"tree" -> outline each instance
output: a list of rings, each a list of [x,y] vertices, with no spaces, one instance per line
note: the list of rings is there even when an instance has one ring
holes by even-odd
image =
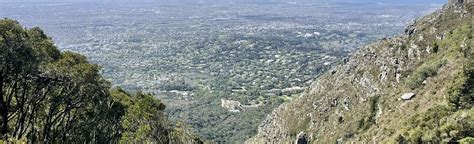
[[[60,52],[54,45],[51,39],[39,28],[25,29],[16,21],[4,18],[0,23],[0,128],[0,134],[3,140],[12,139],[25,139],[29,142],[56,143],[64,142],[103,143],[132,142],[153,142],[160,143],[192,141],[197,141],[196,137],[180,127],[173,126],[163,113],[165,106],[151,94],[138,93],[131,95],[120,88],[111,89],[110,83],[101,76],[99,66],[88,62],[85,56],[71,52]]]
[[[169,127],[164,116],[163,111],[165,107],[159,100],[155,99],[152,95],[139,92],[133,96],[129,96],[132,98],[132,102],[128,107],[127,112],[124,117],[122,124],[124,131],[121,141],[142,142],[167,143],[170,141],[167,137],[170,131],[167,127]]]

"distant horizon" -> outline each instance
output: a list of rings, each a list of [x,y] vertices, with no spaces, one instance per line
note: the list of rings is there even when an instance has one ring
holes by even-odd
[[[440,4],[447,3],[447,0],[400,0],[396,1],[388,0],[297,0],[299,1],[293,0],[134,0],[133,2],[126,0],[100,0],[102,1],[94,0],[1,0],[0,3],[33,3],[54,2],[52,3],[61,2],[79,2],[114,3],[129,3],[152,2],[156,2],[174,4],[181,4],[179,3],[187,4],[185,3],[194,4],[200,4],[223,3],[283,3],[287,2],[306,3],[329,2],[333,2],[340,3],[338,2],[347,3],[377,3],[400,4],[428,4],[433,3]]]

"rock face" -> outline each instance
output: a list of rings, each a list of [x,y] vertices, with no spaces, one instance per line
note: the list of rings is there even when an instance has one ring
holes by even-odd
[[[446,103],[446,95],[451,87],[449,82],[457,80],[456,73],[463,70],[465,66],[470,60],[462,54],[458,53],[453,49],[467,49],[474,46],[469,36],[453,39],[457,42],[447,45],[443,45],[445,39],[452,39],[450,35],[462,27],[469,27],[474,21],[472,14],[474,10],[474,5],[467,4],[463,6],[453,6],[447,5],[437,12],[419,19],[407,28],[405,35],[379,41],[360,49],[340,65],[331,70],[313,82],[306,94],[291,102],[282,104],[266,117],[259,127],[257,135],[246,141],[246,143],[256,144],[265,143],[296,143],[302,142],[321,143],[347,142],[362,143],[393,143],[392,139],[397,139],[404,133],[398,133],[407,118],[414,117],[416,113],[425,112],[439,104]],[[417,99],[413,99],[408,103],[399,100],[401,95],[407,99],[411,99],[416,93],[403,93],[409,90],[417,93]],[[428,76],[429,82],[421,84]],[[439,63],[443,60],[447,63]]]
[[[295,140],[295,144],[308,144],[309,143],[306,135],[304,132],[300,132],[297,137],[296,142]]]
[[[474,0],[449,0],[448,3],[451,4],[463,4],[474,3]]]
[[[406,93],[402,95],[401,98],[403,100],[410,100],[414,95],[415,97],[415,93]]]

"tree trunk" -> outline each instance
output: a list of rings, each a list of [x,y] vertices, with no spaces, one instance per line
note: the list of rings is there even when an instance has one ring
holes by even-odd
[[[6,104],[5,101],[6,98],[4,97],[5,95],[3,89],[4,84],[3,80],[3,76],[0,76],[0,114],[2,119],[1,126],[2,124],[0,131],[1,134],[4,135],[8,133],[8,109]]]

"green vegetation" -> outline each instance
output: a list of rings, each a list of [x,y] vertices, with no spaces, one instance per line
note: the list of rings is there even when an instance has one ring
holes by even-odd
[[[277,143],[281,141],[294,141],[295,128],[311,136],[308,141],[312,143],[326,143],[330,142],[345,143],[472,143],[474,135],[474,56],[473,23],[474,5],[452,7],[447,6],[440,10],[417,21],[408,27],[406,35],[382,40],[361,49],[349,58],[350,62],[337,67],[331,73],[327,73],[317,80],[308,94],[277,109],[276,114],[265,121],[259,134],[249,140],[256,143],[264,141],[271,143]],[[303,123],[305,119],[297,119],[305,115],[310,115],[312,127],[300,129],[299,123]],[[414,94],[408,98],[404,96]]]
[[[310,117],[306,116],[302,119],[305,119],[300,123],[294,124],[294,127],[290,127],[289,134],[294,137],[298,135],[301,132],[307,129],[308,129],[310,122]]]
[[[39,28],[25,29],[16,21],[4,18],[0,23],[0,135],[2,140],[6,142],[16,142],[27,141],[31,143],[69,143],[73,142],[84,143],[115,143],[120,141],[125,143],[132,142],[169,143],[171,142],[184,143],[200,141],[192,134],[185,131],[185,127],[181,125],[172,125],[163,114],[165,107],[161,102],[149,94],[137,93],[132,95],[120,89],[111,90],[110,85],[99,73],[100,67],[94,64],[90,64],[84,56],[71,52],[60,52],[54,45],[49,37]]]
[[[456,29],[448,33],[445,39],[439,41],[438,44],[440,48],[450,48],[447,50],[457,52],[473,52],[467,49],[463,49],[462,46],[465,45],[466,40],[471,39],[472,39],[472,25],[468,23],[464,23],[463,25]]]
[[[474,143],[474,138],[472,137],[467,137],[465,138],[464,138],[458,141],[459,143],[464,144],[469,144]]]
[[[194,128],[201,136],[212,140],[219,143],[226,143],[230,142],[237,143],[243,143],[243,140],[250,138],[251,135],[256,133],[258,129],[256,129],[263,119],[273,108],[282,103],[282,101],[279,97],[271,98],[265,97],[268,99],[263,102],[267,105],[256,108],[248,108],[243,112],[236,113],[230,112],[226,109],[221,107],[220,96],[227,98],[234,97],[232,100],[243,101],[241,102],[250,101],[244,97],[239,97],[230,93],[215,91],[201,91],[195,95],[201,97],[201,98],[195,100],[195,103],[200,103],[200,105],[195,104],[193,105],[182,105],[175,111],[171,111],[170,115],[178,115],[178,111],[180,113],[178,119],[186,119],[188,124]],[[241,118],[245,116],[245,120]]]
[[[457,111],[451,107],[445,106],[438,106],[428,110],[428,111],[414,116],[407,121],[406,127],[403,131],[402,136],[399,137],[397,141],[402,142],[409,142],[416,143],[425,142],[438,143],[442,141],[447,142],[455,142],[463,138],[468,137],[473,135],[472,131],[474,128],[474,117],[472,117],[474,114],[474,109],[459,111]]]
[[[412,89],[414,89],[419,88],[426,79],[433,76],[436,76],[438,71],[442,66],[446,65],[447,61],[445,60],[440,60],[433,63],[429,63],[422,66],[418,69],[409,77],[407,81],[407,85]]]
[[[375,120],[376,114],[378,110],[378,108],[377,104],[379,100],[379,97],[371,97],[370,99],[369,97],[370,105],[370,115],[361,119],[357,122],[357,125],[358,129],[363,131],[368,129],[369,128],[374,124],[375,124]]]
[[[449,103],[452,107],[459,109],[468,109],[472,107],[474,103],[473,104],[474,98],[474,73],[473,68],[469,68],[468,70],[460,72],[456,75],[456,80],[451,82],[451,84],[448,88],[447,94]]]
[[[451,106],[457,109],[467,109],[471,108],[474,104],[474,53],[474,49],[472,41],[473,29],[471,24],[465,24],[450,34],[447,39],[443,40],[441,43],[445,46],[455,48],[453,53],[459,53],[456,55],[461,55],[465,57],[461,58],[465,63],[462,67],[462,70],[456,73],[455,78],[451,83],[446,94],[448,96],[448,100]],[[465,43],[467,42],[471,42],[470,45]],[[462,45],[463,47],[459,47]]]
[[[472,45],[465,44],[472,41],[472,26],[468,24],[464,24],[447,35],[447,38],[438,42],[440,50],[444,50],[444,56],[450,58],[454,58],[455,64],[460,64],[460,69],[454,70],[453,80],[447,81],[446,90],[447,105],[438,105],[429,109],[424,112],[420,112],[409,118],[405,123],[405,127],[401,130],[401,134],[395,140],[399,142],[424,143],[455,142],[470,143],[474,134],[474,107],[474,63]],[[408,80],[417,87],[419,81],[427,77],[436,75],[438,69],[447,63],[444,60],[432,64],[421,66],[421,70],[416,71],[413,76]],[[417,77],[414,81],[412,77]]]

